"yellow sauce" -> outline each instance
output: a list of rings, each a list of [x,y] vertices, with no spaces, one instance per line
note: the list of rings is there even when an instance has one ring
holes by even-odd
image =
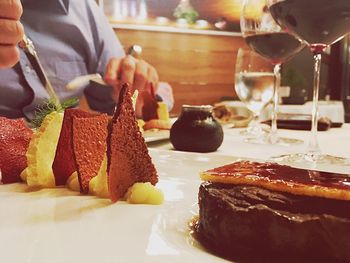
[[[125,196],[126,201],[131,204],[146,204],[159,205],[164,202],[164,195],[162,191],[154,186],[150,182],[143,183],[139,182],[132,185],[128,190]],[[106,155],[98,173],[94,178],[92,178],[89,184],[89,194],[103,198],[109,198],[109,193],[107,177],[106,169],[107,167],[107,160]],[[77,172],[75,172],[67,179],[67,187],[73,191],[80,192],[80,186]]]
[[[72,190],[73,191],[80,192],[80,186],[78,178],[78,174],[77,171],[76,171],[71,174],[71,175],[68,179],[66,184],[68,189]]]
[[[107,175],[107,156],[105,155],[99,170],[97,176],[93,177],[89,183],[89,194],[104,198],[109,198],[108,182]]]
[[[128,203],[135,204],[146,204],[159,205],[163,203],[164,201],[164,196],[162,191],[151,184],[151,183],[148,182],[144,183],[136,183],[132,186],[129,189],[126,195],[126,200]]]

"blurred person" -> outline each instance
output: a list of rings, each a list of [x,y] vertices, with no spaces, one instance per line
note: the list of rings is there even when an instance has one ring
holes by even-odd
[[[21,16],[22,12],[22,6],[20,0],[1,0],[0,3],[0,68],[11,67],[17,63],[19,59],[19,52],[17,47],[17,43],[22,39],[23,35],[23,27],[19,20]]]
[[[136,111],[137,117],[142,117],[142,107],[149,97],[161,97],[171,109],[173,101],[172,93],[168,90],[164,92],[159,84],[157,71],[149,64],[143,60],[125,54],[122,46],[105,16],[94,0],[75,1],[67,0],[22,0],[23,12],[21,19],[26,35],[33,41],[42,65],[61,102],[71,98],[81,98],[84,94],[91,109],[111,114],[114,109],[120,89],[121,83],[130,83],[132,88],[140,91],[137,103]],[[19,61],[14,67],[0,70],[0,115],[12,118],[24,117],[31,119],[36,108],[48,100],[49,96],[43,84],[37,74],[37,69],[30,62],[24,51],[19,49]],[[113,89],[106,88],[97,83],[91,83],[87,86],[74,91],[64,88],[70,81],[79,76],[97,73],[103,75],[104,79]]]

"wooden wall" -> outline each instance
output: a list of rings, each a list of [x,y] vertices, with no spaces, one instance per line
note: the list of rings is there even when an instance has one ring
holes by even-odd
[[[219,101],[223,97],[234,97],[234,76],[236,52],[239,47],[245,46],[244,40],[240,37],[228,36],[221,36],[201,35],[182,33],[174,33],[147,31],[142,31],[130,29],[117,29],[117,35],[126,48],[133,44],[137,44],[143,46],[143,51],[142,55],[144,59],[157,68],[161,80],[169,83],[173,88],[175,99],[175,106],[171,113],[178,114],[181,110],[181,105],[186,104],[198,105],[205,104],[212,104]]]

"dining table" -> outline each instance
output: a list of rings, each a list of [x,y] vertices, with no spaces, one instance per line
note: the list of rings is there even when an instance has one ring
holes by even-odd
[[[214,255],[201,246],[192,234],[190,226],[198,214],[198,190],[201,183],[199,172],[239,160],[255,160],[263,162],[270,161],[272,157],[284,154],[305,152],[310,131],[279,129],[278,136],[300,139],[302,143],[290,145],[268,144],[253,144],[245,142],[245,137],[241,135],[242,128],[232,128],[225,125],[223,142],[217,151],[208,153],[184,152],[175,150],[168,137],[148,142],[148,149],[157,170],[159,178],[157,186],[164,193],[164,202],[160,205],[131,204],[121,201],[112,204],[109,200],[74,192],[64,187],[45,189],[33,189],[22,183],[0,185],[0,232],[1,262],[42,263],[53,262],[67,263],[80,262],[86,263],[139,262],[204,262],[230,262],[225,259]],[[325,153],[350,158],[350,124],[345,123],[340,127],[318,132],[321,151]],[[330,169],[350,175],[350,166],[333,164],[319,169]],[[310,164],[305,162],[297,165],[317,169]]]
[[[300,141],[300,143],[279,143],[275,144],[263,143],[249,143],[245,142],[247,137],[241,135],[242,131],[247,128],[236,128],[229,124],[227,125],[223,125],[224,135],[224,139],[222,144],[215,152],[205,153],[206,156],[215,156],[220,155],[231,156],[239,158],[256,159],[265,161],[279,159],[275,157],[289,154],[306,153],[311,134],[309,130],[285,129],[278,129],[277,137],[280,137],[290,139],[296,139]],[[325,131],[319,131],[317,135],[318,137],[320,149],[322,154],[327,154],[344,158],[350,160],[350,123],[344,123],[341,127],[331,128]],[[169,140],[157,140],[148,144],[151,149],[158,149],[171,151],[175,150],[173,146]],[[329,165],[325,166],[321,164],[316,165],[310,162],[303,162],[301,163],[285,163],[295,166],[299,166],[317,169],[329,169]],[[336,164],[332,165],[330,169],[350,171],[350,166],[345,165],[339,166]]]

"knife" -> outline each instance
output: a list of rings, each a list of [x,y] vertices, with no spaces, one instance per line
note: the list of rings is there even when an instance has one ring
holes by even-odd
[[[24,35],[23,39],[19,42],[19,46],[25,53],[27,57],[45,88],[49,94],[50,98],[57,108],[61,108],[61,104],[57,95],[54,89],[53,88],[51,83],[41,63],[34,45],[32,41],[25,35]]]

